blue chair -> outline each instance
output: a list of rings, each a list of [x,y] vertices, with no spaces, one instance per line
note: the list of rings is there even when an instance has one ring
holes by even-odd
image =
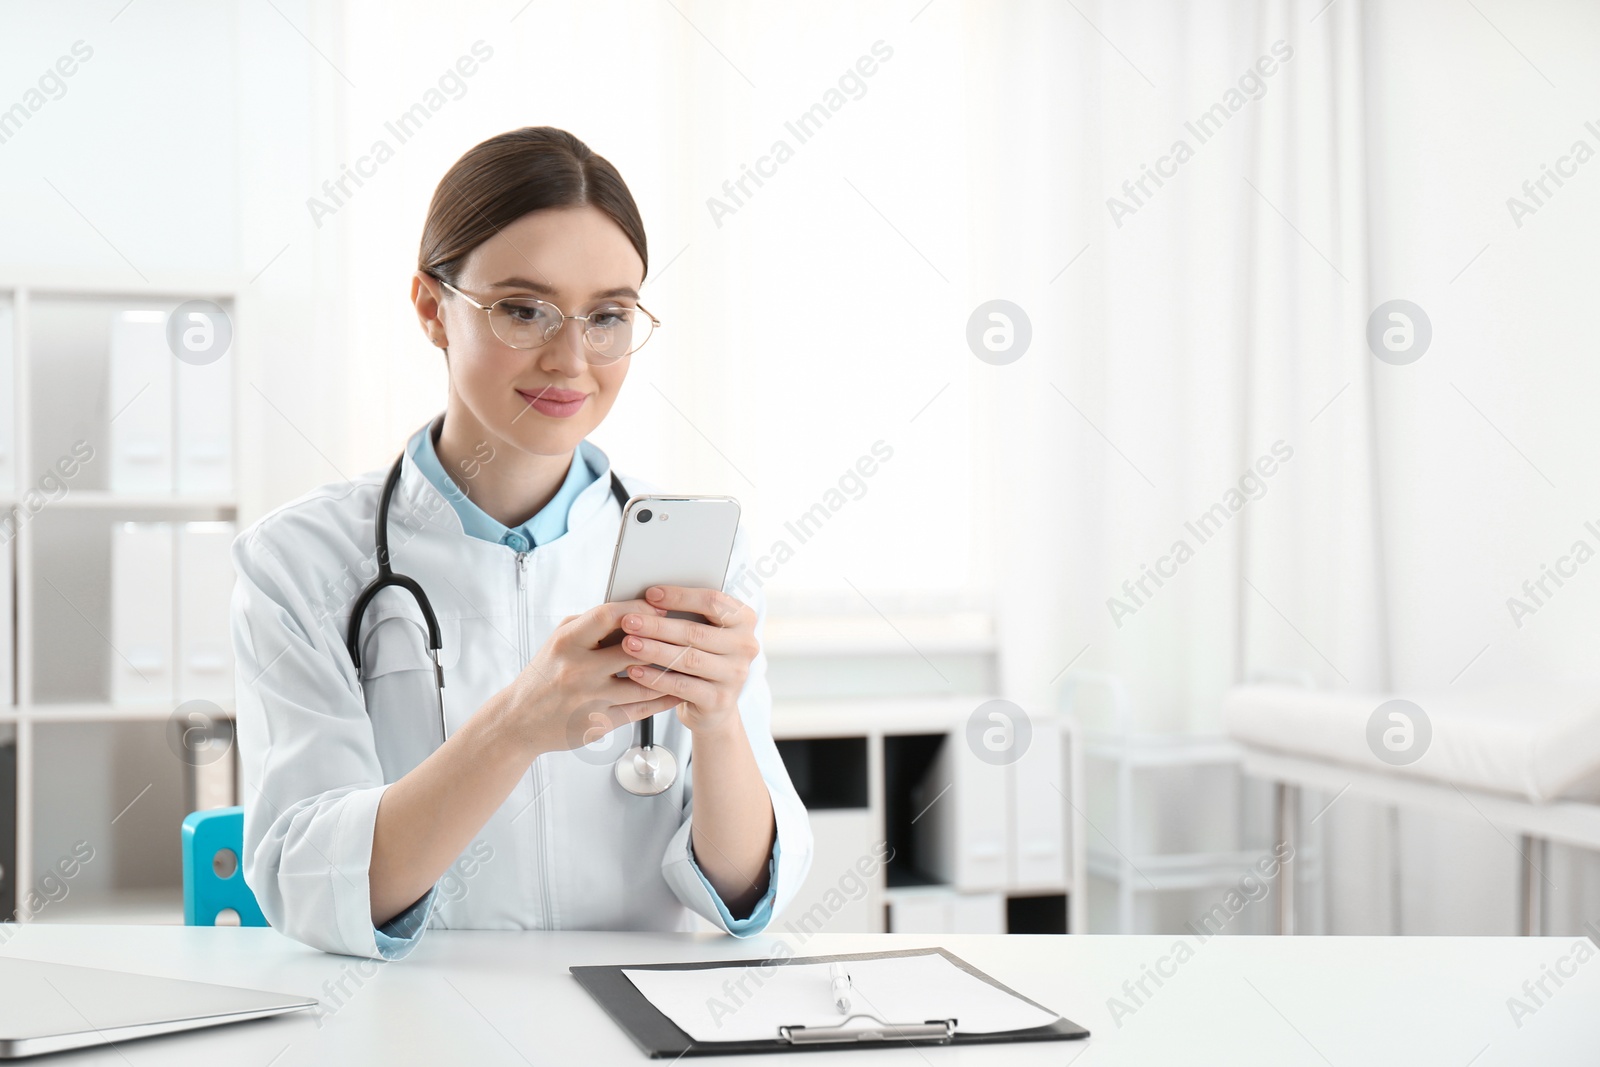
[[[242,874],[243,810],[241,805],[193,812],[182,823],[182,853],[184,920],[187,926],[215,926],[219,913],[230,909],[237,914],[241,926],[269,926]]]

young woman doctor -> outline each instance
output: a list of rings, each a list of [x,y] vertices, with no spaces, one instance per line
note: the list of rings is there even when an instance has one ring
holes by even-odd
[[[232,614],[245,820],[243,874],[271,925],[325,951],[394,959],[409,953],[427,928],[692,930],[692,911],[732,935],[758,934],[794,895],[811,864],[810,824],[769,733],[770,698],[760,641],[765,598],[747,604],[721,590],[657,586],[643,600],[603,604],[624,496],[653,488],[626,476],[614,490],[609,457],[586,439],[612,407],[637,349],[656,321],[638,302],[648,260],[640,213],[616,169],[568,132],[543,127],[514,130],[473,147],[443,177],[429,207],[410,295],[425,336],[444,352],[450,386],[444,412],[413,434],[396,464],[386,516],[389,567],[425,592],[433,622],[406,588],[389,583],[355,609],[381,563],[375,544],[386,480],[383,471],[319,488],[265,515],[237,537]],[[622,788],[612,766],[645,716],[681,770],[663,793],[639,796]],[[750,558],[742,528],[729,567],[731,581]],[[707,624],[666,617],[668,609],[701,613]]]

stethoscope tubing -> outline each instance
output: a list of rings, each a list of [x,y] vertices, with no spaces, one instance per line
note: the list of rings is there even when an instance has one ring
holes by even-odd
[[[374,597],[385,588],[397,587],[410,593],[422,613],[427,630],[429,655],[433,663],[442,739],[448,739],[443,692],[445,682],[440,657],[442,646],[441,631],[430,601],[420,584],[410,577],[392,570],[387,532],[390,503],[402,473],[404,452],[392,464],[384,484],[374,524],[374,541],[379,573],[361,592],[354,604],[347,630],[347,648],[359,678],[361,667],[359,636],[364,614]],[[615,773],[620,785],[634,795],[656,795],[670,787],[677,774],[676,758],[668,748],[654,744],[654,724],[652,715],[636,723],[636,744],[617,759]],[[628,494],[614,471],[610,475],[612,493],[625,517]]]

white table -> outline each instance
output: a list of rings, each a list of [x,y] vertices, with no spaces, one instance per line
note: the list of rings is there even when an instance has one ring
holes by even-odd
[[[821,934],[787,939],[798,955],[940,945],[1093,1032],[1086,1041],[791,1053],[818,1067],[963,1064],[1134,1064],[1311,1067],[1558,1065],[1600,1063],[1600,951],[1577,968],[1518,1028],[1506,1002],[1573,950],[1575,938],[1315,938],[1130,936],[1029,936]],[[761,957],[777,936],[738,941],[724,936],[627,933],[430,931],[410,959],[384,965],[312,951],[268,929],[35,925],[18,927],[0,954],[318,996],[328,1009],[320,1019],[308,1013],[52,1056],[41,1064],[289,1066],[308,1064],[579,1064],[590,1067],[649,1062],[574,981],[567,966]],[[1107,1000],[1161,961],[1181,939],[1195,951],[1191,959],[1159,965],[1171,975],[1117,1025]],[[706,1063],[776,1062],[770,1057],[719,1057]]]

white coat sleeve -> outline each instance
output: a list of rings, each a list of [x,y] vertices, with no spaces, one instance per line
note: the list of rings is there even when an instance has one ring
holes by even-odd
[[[368,875],[377,809],[386,786],[355,669],[333,621],[310,604],[270,540],[257,526],[235,539],[231,551],[237,577],[230,608],[237,677],[237,723],[242,775],[241,800],[244,809],[243,876],[272,927],[306,944],[330,952],[375,958],[398,958],[412,950],[427,924],[435,894],[433,889],[383,929],[394,936],[381,939],[372,922]]]
[[[778,751],[771,732],[771,695],[767,677],[767,658],[764,646],[752,662],[738,701],[742,722],[773,805],[776,839],[768,860],[771,880],[767,899],[758,904],[751,917],[763,916],[766,921],[730,923],[728,911],[695,865],[691,849],[694,766],[692,747],[686,766],[683,819],[669,843],[662,861],[662,873],[677,897],[689,908],[721,930],[742,937],[757,935],[793,901],[812,864],[813,838],[809,818]],[[763,639],[767,604],[758,578],[748,571],[750,556],[747,532],[739,528],[724,590],[755,609],[757,642]]]

